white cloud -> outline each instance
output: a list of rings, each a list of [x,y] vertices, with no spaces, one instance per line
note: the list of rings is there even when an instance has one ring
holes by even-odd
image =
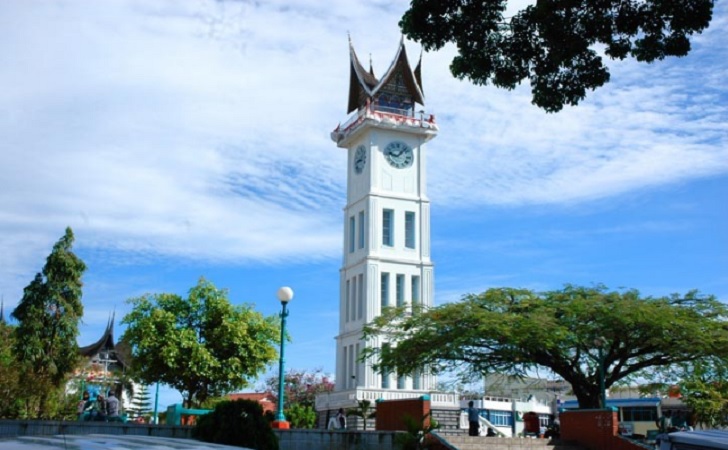
[[[348,31],[363,62],[371,55],[378,74],[388,66],[400,36],[396,24],[406,5],[392,6],[391,2],[291,2],[201,1],[194,2],[117,0],[100,3],[77,1],[5,1],[0,19],[0,135],[0,180],[0,255],[0,289],[15,298],[67,224],[75,228],[82,248],[125,255],[129,258],[167,256],[224,262],[336,257],[340,251],[340,210],[344,201],[344,153],[329,140],[328,132],[344,119],[348,74]],[[430,194],[440,209],[495,204],[571,204],[728,171],[726,75],[726,7],[719,2],[712,28],[695,40],[695,50],[689,57],[650,66],[629,62],[613,64],[611,84],[589,95],[582,105],[551,116],[532,106],[527,85],[510,92],[454,80],[447,70],[453,49],[424,55],[424,84],[429,111],[437,114],[442,131],[430,147]],[[412,62],[418,55],[418,46],[407,44]]]

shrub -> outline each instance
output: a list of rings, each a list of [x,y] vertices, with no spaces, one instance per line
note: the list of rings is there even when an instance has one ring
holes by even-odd
[[[290,423],[292,428],[301,429],[311,429],[315,427],[317,416],[315,410],[310,406],[297,404],[293,404],[285,413],[285,416]]]
[[[279,446],[277,437],[272,430],[270,424],[264,417],[261,405],[255,401],[247,400],[237,400],[235,401],[226,401],[218,403],[213,411],[206,415],[199,417],[196,425],[192,432],[194,438],[207,442],[245,447],[258,450],[278,450]]]

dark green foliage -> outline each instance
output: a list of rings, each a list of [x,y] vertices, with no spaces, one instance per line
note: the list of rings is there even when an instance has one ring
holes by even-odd
[[[277,438],[272,429],[268,420],[264,417],[261,405],[257,402],[249,400],[238,400],[234,401],[225,401],[218,404],[213,411],[206,415],[200,416],[192,433],[194,438],[207,442],[245,447],[258,450],[278,450],[279,446]]]
[[[369,400],[363,399],[365,400],[357,400],[357,407],[352,409],[347,410],[346,415],[349,416],[354,416],[362,418],[363,422],[363,428],[366,432],[367,428],[367,423],[368,419],[373,419],[376,415],[376,411]]]
[[[559,111],[566,105],[575,105],[585,97],[587,89],[592,90],[609,81],[609,73],[596,47],[604,45],[604,54],[613,59],[623,59],[630,56],[639,61],[652,62],[670,56],[685,56],[690,50],[689,37],[707,28],[712,18],[713,0],[540,0],[524,8],[511,17],[504,16],[509,0],[412,0],[410,8],[399,23],[406,37],[421,43],[426,50],[439,49],[448,43],[455,43],[459,53],[451,63],[451,72],[459,79],[467,78],[479,85],[492,83],[498,87],[512,89],[525,79],[530,79],[534,104],[549,112]]]
[[[43,269],[25,289],[23,297],[11,315],[19,322],[15,329],[13,354],[21,366],[22,377],[26,392],[36,392],[39,399],[36,406],[31,399],[25,404],[28,414],[41,418],[47,417],[46,400],[50,392],[64,384],[68,376],[76,367],[78,360],[77,337],[79,333],[78,324],[83,314],[81,277],[87,266],[71,250],[74,239],[72,230],[67,228],[65,234],[54,246]]]
[[[408,314],[404,309],[388,309],[365,328],[365,338],[385,334],[399,344],[386,352],[373,348],[365,349],[365,356],[376,358],[375,366],[379,371],[411,374],[426,366],[435,373],[448,370],[479,377],[492,372],[523,377],[540,368],[546,368],[570,384],[581,408],[598,408],[600,391],[597,342],[602,345],[606,389],[620,382],[653,380],[662,371],[675,369],[684,364],[713,360],[728,361],[728,307],[712,296],[702,296],[693,291],[681,296],[676,294],[666,297],[642,297],[637,290],[608,291],[605,286],[585,287],[567,285],[564,289],[539,293],[524,289],[502,288],[491,289],[479,295],[466,295],[462,301]],[[679,372],[673,372],[673,383],[678,382]]]
[[[414,419],[411,415],[406,414],[402,417],[406,428],[406,433],[398,434],[395,438],[395,443],[401,446],[401,450],[419,450],[431,447],[430,433],[439,427],[439,423],[429,413],[430,421],[429,425],[425,425],[426,416],[418,420]]]
[[[13,327],[1,321],[0,322],[0,419],[5,418],[17,418],[19,414],[21,405],[18,400],[20,398],[19,375],[20,375],[19,364],[14,357],[12,350],[13,348]]]

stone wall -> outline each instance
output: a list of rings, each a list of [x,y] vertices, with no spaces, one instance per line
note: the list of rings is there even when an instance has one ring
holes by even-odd
[[[280,450],[395,450],[395,432],[389,432],[369,431],[365,432],[353,431],[298,430],[274,430],[279,440]]]
[[[23,436],[54,435],[77,435],[98,434],[121,435],[136,435],[175,438],[190,438],[191,427],[108,422],[58,421],[26,420],[0,420],[0,438]]]

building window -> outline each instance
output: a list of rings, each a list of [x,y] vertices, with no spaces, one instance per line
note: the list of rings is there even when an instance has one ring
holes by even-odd
[[[413,390],[420,390],[421,388],[421,383],[422,375],[420,370],[415,370],[412,377],[413,385]]]
[[[351,306],[350,310],[351,316],[351,321],[355,321],[356,317],[357,291],[357,279],[355,275],[352,280],[351,301]]]
[[[397,381],[397,389],[401,389],[402,390],[406,389],[406,377],[402,375],[399,375]]]
[[[506,411],[488,410],[486,411],[482,411],[481,415],[487,418],[493,425],[498,426],[512,426],[513,422],[512,415],[511,411]]]
[[[415,212],[405,212],[405,248],[415,249]]]
[[[355,220],[354,216],[351,216],[349,220],[349,253],[354,252],[355,248]]]
[[[348,381],[349,385],[349,388],[354,388],[356,380],[355,371],[355,361],[354,348],[353,344],[349,346],[349,372],[350,376]]]
[[[404,290],[405,276],[402,274],[398,274],[396,277],[396,304],[399,308],[404,305]]]
[[[418,305],[421,303],[420,288],[420,276],[412,276],[411,281],[411,289],[412,305]]]
[[[381,305],[382,309],[383,309],[389,306],[389,291],[390,273],[381,273]]]
[[[394,221],[394,211],[390,209],[383,210],[383,215],[382,242],[384,246],[388,246],[392,247],[394,244],[394,237],[393,233]]]
[[[364,298],[363,273],[358,276],[358,312],[357,310],[358,319],[361,320],[363,316],[364,304]]]
[[[389,389],[390,385],[390,376],[389,372],[383,372],[381,375],[382,379],[381,386],[384,389]],[[382,347],[382,354],[385,355],[389,353],[390,351],[390,344],[388,343],[384,343]]]
[[[622,413],[623,421],[628,422],[644,422],[642,421],[651,422],[655,422],[657,419],[657,408],[654,406],[650,407],[622,407]]]
[[[359,213],[359,236],[358,234],[359,242],[359,246],[358,244],[359,249],[363,249],[365,245],[365,225],[364,220],[365,216],[363,211]]]
[[[350,280],[346,280],[345,304],[345,319],[347,323],[349,321],[350,313]]]

